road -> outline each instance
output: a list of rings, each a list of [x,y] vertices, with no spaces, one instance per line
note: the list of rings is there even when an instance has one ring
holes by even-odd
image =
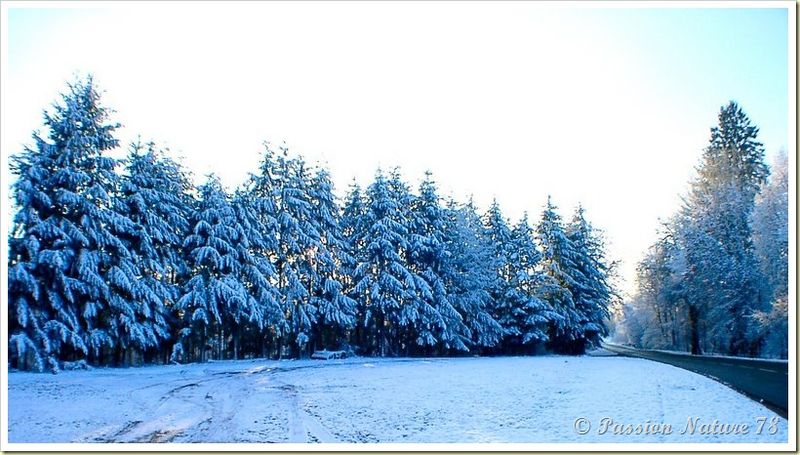
[[[643,350],[613,344],[603,343],[603,347],[608,350],[624,356],[644,358],[680,367],[712,378],[760,402],[786,419],[788,412],[788,362],[769,360],[705,356],[697,356],[681,353],[672,353],[663,351]]]

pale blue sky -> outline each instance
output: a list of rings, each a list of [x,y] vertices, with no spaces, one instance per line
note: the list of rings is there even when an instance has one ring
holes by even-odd
[[[426,168],[432,170],[444,193],[463,199],[471,193],[483,208],[495,197],[513,222],[526,210],[536,220],[549,192],[567,219],[576,203],[583,202],[590,219],[607,233],[610,255],[623,261],[622,271],[630,290],[635,264],[655,236],[658,220],[674,213],[722,104],[736,99],[760,128],[769,159],[788,144],[788,9],[609,8],[604,9],[517,2],[406,2],[182,4],[84,5],[85,9],[26,9],[24,3],[4,2],[6,48],[3,83],[2,147],[4,159],[30,141],[31,130],[41,127],[41,110],[50,104],[74,72],[93,72],[124,128],[119,135],[124,144],[139,134],[167,144],[197,176],[216,171],[230,187],[239,184],[257,165],[262,140],[286,141],[291,149],[330,166],[340,195],[353,178],[368,184],[377,166],[401,165],[414,186]],[[785,4],[794,16],[794,2]]]

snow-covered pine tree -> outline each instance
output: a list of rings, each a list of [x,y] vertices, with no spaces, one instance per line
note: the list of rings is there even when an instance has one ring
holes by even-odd
[[[361,234],[354,242],[363,248],[359,255],[359,262],[353,273],[354,287],[353,292],[356,299],[363,307],[362,320],[357,322],[363,327],[359,341],[366,350],[381,356],[398,353],[398,327],[407,327],[417,316],[404,306],[414,304],[417,278],[408,268],[405,255],[408,249],[408,223],[396,195],[383,173],[379,170],[366,192],[367,204],[360,220],[353,223],[363,227]]]
[[[416,302],[419,319],[413,322],[413,328],[416,335],[416,344],[421,347],[438,346],[445,351],[467,351],[470,333],[461,316],[450,301],[445,284],[445,276],[450,266],[450,259],[446,247],[446,215],[439,198],[435,183],[430,172],[426,172],[419,189],[419,196],[413,199],[410,215],[409,250],[408,258],[409,266],[418,278]]]
[[[445,245],[448,255],[448,265],[443,276],[449,299],[453,306],[461,315],[468,328],[471,339],[470,346],[479,349],[492,348],[499,344],[503,336],[503,328],[491,315],[492,298],[488,291],[495,280],[494,260],[492,246],[483,235],[483,225],[471,199],[464,206],[458,206],[451,198],[447,205],[445,227]]]
[[[314,263],[318,279],[311,293],[312,305],[318,309],[318,319],[315,323],[320,343],[323,347],[338,348],[346,339],[347,330],[355,326],[356,302],[345,293],[342,281],[346,279],[343,272],[345,264],[352,264],[353,260],[349,253],[349,249],[344,238],[340,209],[337,205],[329,172],[323,168],[319,168],[313,177],[310,188],[310,199],[312,203],[312,217],[320,235],[318,248],[316,250]]]
[[[302,158],[289,158],[287,147],[281,147],[276,159],[274,182],[276,195],[276,211],[278,247],[277,258],[278,288],[284,300],[283,309],[286,315],[290,339],[287,347],[294,353],[301,354],[308,349],[318,316],[318,310],[311,299],[311,292],[321,281],[314,264],[315,253],[320,246],[320,234],[312,216],[313,206],[309,192],[309,180],[308,171]]]
[[[509,314],[511,303],[507,298],[510,282],[514,273],[511,269],[510,253],[511,249],[511,231],[497,201],[493,200],[483,219],[484,228],[483,236],[491,247],[491,259],[490,263],[493,270],[492,280],[487,289],[491,299],[491,316],[503,327],[503,338],[522,335],[519,328],[510,324]]]
[[[12,187],[17,210],[9,243],[9,349],[12,362],[20,368],[58,370],[58,361],[85,358],[92,362],[108,361],[113,348],[118,347],[142,350],[157,346],[161,338],[160,334],[148,331],[147,324],[152,316],[147,306],[136,303],[151,290],[137,281],[138,267],[123,238],[133,236],[135,224],[113,209],[113,198],[120,185],[116,171],[117,161],[106,154],[119,145],[112,132],[120,125],[108,122],[109,111],[100,104],[100,96],[91,76],[68,85],[68,90],[43,118],[48,131],[46,138],[34,133],[35,146],[12,159],[12,172],[19,178]]]
[[[539,268],[541,280],[538,285],[537,295],[551,306],[557,316],[551,320],[549,330],[550,347],[556,352],[565,353],[584,353],[585,341],[583,337],[583,328],[586,318],[576,306],[571,290],[577,286],[575,275],[579,272],[574,261],[576,254],[574,247],[566,235],[561,219],[549,196],[536,231],[536,236],[542,252]]]
[[[341,225],[344,243],[347,253],[342,259],[341,270],[345,294],[353,299],[355,303],[355,326],[350,340],[358,348],[365,345],[365,341],[369,335],[365,326],[367,309],[364,301],[360,300],[359,294],[356,290],[355,271],[364,258],[366,250],[362,240],[367,238],[366,213],[367,208],[364,195],[359,184],[354,179],[350,185],[343,204]]]
[[[732,355],[755,355],[760,343],[749,336],[751,316],[757,311],[767,307],[768,299],[760,285],[763,279],[760,275],[751,237],[750,217],[753,211],[755,197],[760,187],[767,180],[768,170],[764,162],[764,148],[757,140],[758,129],[734,101],[720,109],[718,125],[711,130],[711,137],[683,208],[680,241],[688,262],[685,285],[693,318],[690,324],[697,331],[691,336],[698,341],[692,345],[692,352],[699,353],[701,349],[700,341],[704,341],[705,348]],[[706,328],[704,337],[698,332],[703,324]]]
[[[179,164],[169,158],[152,143],[144,144],[137,142],[132,145],[126,161],[126,171],[122,178],[121,190],[117,202],[117,210],[137,224],[134,235],[127,240],[140,268],[141,275],[138,280],[153,292],[144,295],[139,301],[152,316],[147,331],[159,333],[161,340],[170,337],[167,318],[179,296],[181,283],[187,279],[187,271],[182,245],[188,233],[188,218],[191,214],[192,201],[189,193],[191,189],[189,177]]]
[[[183,246],[188,251],[188,261],[193,276],[184,284],[183,295],[178,301],[177,307],[183,320],[181,339],[173,348],[173,358],[177,359],[186,356],[204,361],[208,359],[207,350],[217,351],[216,357],[221,357],[225,329],[260,316],[253,314],[260,309],[240,279],[240,258],[236,246],[241,240],[235,213],[229,196],[213,173],[200,188],[200,199],[191,219],[192,229]]]
[[[550,322],[558,317],[549,304],[537,296],[537,287],[544,277],[540,277],[537,267],[542,255],[536,248],[534,234],[529,224],[526,212],[511,232],[510,247],[508,254],[510,276],[507,285],[504,302],[505,306],[499,312],[502,318],[500,322],[503,326],[513,328],[519,335],[510,335],[505,339],[506,351],[518,352],[522,347],[525,352],[530,352],[538,346],[542,345],[549,340],[548,330]]]
[[[243,340],[251,338],[255,341],[251,344],[257,347],[252,352],[265,357],[267,348],[273,341],[276,335],[276,327],[282,327],[285,323],[280,304],[280,294],[275,284],[277,280],[277,273],[270,259],[277,247],[275,232],[274,208],[268,199],[260,198],[254,184],[254,176],[236,191],[231,204],[235,214],[239,241],[235,246],[239,261],[239,279],[246,289],[253,302],[253,311],[249,314],[248,324],[237,324],[230,329],[233,342],[233,358],[238,360],[242,351]]]
[[[578,272],[574,276],[577,285],[571,289],[576,307],[586,318],[583,328],[584,337],[590,345],[598,345],[601,337],[607,334],[606,322],[610,316],[609,309],[614,293],[609,281],[609,267],[606,262],[603,240],[600,235],[586,219],[583,208],[579,204],[570,223],[567,227],[567,237],[573,245],[575,253],[574,262]]]

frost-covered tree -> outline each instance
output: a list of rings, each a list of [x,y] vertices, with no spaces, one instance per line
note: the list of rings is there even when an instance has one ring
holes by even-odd
[[[141,273],[140,281],[153,291],[139,303],[149,306],[148,311],[153,315],[152,322],[156,325],[150,330],[158,330],[167,335],[167,316],[180,295],[180,285],[185,279],[188,272],[182,245],[189,228],[188,218],[191,214],[192,204],[189,177],[179,164],[169,158],[152,143],[144,144],[138,142],[132,145],[125,163],[126,167],[117,203],[118,211],[136,223],[134,235],[128,239],[130,250],[135,254]]]
[[[640,329],[629,330],[630,334],[639,333],[629,340],[638,347],[677,350],[686,350],[690,343],[688,323],[689,317],[682,281],[683,275],[686,270],[685,255],[676,242],[674,222],[663,223],[658,240],[650,247],[644,257],[637,265],[637,285],[634,304],[630,309],[635,309],[636,313],[627,312],[625,316],[625,325],[638,324]]]
[[[491,246],[492,252],[491,262],[495,271],[493,280],[489,288],[492,299],[492,315],[503,329],[502,352],[529,352],[539,344],[548,340],[548,323],[558,316],[552,309],[550,304],[537,295],[537,289],[542,278],[536,269],[541,256],[536,247],[533,234],[527,220],[527,215],[511,230],[496,201],[493,201],[486,213],[484,235]]]
[[[419,196],[415,198],[411,206],[410,223],[409,266],[417,278],[417,292],[415,305],[405,307],[412,308],[417,312],[417,319],[413,321],[413,327],[416,337],[416,344],[420,346],[439,346],[445,350],[467,351],[470,334],[461,314],[454,308],[445,285],[445,277],[451,264],[446,248],[446,215],[430,172],[426,172],[425,177],[419,188]]]
[[[448,265],[443,276],[450,301],[455,309],[460,313],[469,331],[471,339],[471,346],[480,349],[488,349],[497,346],[502,339],[504,332],[502,327],[492,316],[492,298],[489,291],[496,278],[492,246],[483,234],[483,224],[471,200],[463,206],[459,206],[451,199],[448,204],[445,227],[446,237],[446,249],[448,256]]]
[[[572,291],[578,286],[577,275],[580,273],[575,262],[576,254],[574,246],[567,236],[560,215],[549,197],[536,230],[538,242],[542,250],[542,257],[539,267],[541,278],[537,292],[541,299],[549,303],[557,316],[551,320],[549,330],[550,346],[555,352],[582,353],[585,348],[584,326],[588,320],[576,305]]]
[[[200,199],[191,219],[191,233],[184,242],[184,247],[188,253],[188,261],[192,276],[184,285],[183,294],[176,304],[184,323],[181,333],[182,342],[176,343],[172,356],[177,359],[188,352],[198,356],[201,362],[207,359],[207,350],[215,348],[207,343],[213,338],[217,346],[218,357],[226,328],[238,326],[247,321],[260,319],[260,307],[241,281],[241,263],[237,244],[243,241],[229,196],[215,175],[210,175],[207,182],[200,189]]]
[[[354,288],[353,295],[362,307],[359,323],[364,329],[361,333],[362,337],[359,341],[365,349],[382,356],[397,353],[398,346],[397,339],[401,329],[408,328],[410,319],[408,306],[415,303],[417,278],[408,268],[406,256],[409,246],[408,233],[408,222],[397,198],[397,189],[392,189],[384,174],[379,170],[366,192],[366,206],[361,218],[356,224],[363,227],[359,237],[353,241],[362,248],[357,254],[359,262],[353,273]]]
[[[239,279],[253,301],[253,309],[248,318],[248,324],[236,324],[231,328],[233,344],[233,358],[239,358],[242,347],[242,341],[249,333],[261,349],[255,351],[265,356],[266,345],[272,342],[275,335],[275,327],[282,327],[285,322],[280,304],[280,294],[276,286],[277,274],[270,257],[277,247],[274,233],[275,221],[273,214],[274,209],[269,200],[260,198],[251,178],[243,187],[236,191],[231,204],[235,214],[239,241],[234,246],[237,252],[238,260]]]
[[[574,262],[577,272],[574,276],[576,284],[571,290],[576,307],[581,314],[585,317],[582,329],[585,337],[588,342],[595,345],[599,343],[599,337],[607,335],[606,322],[610,316],[609,307],[614,297],[614,292],[609,281],[610,268],[606,261],[604,244],[600,235],[588,221],[585,217],[583,207],[579,205],[575,212],[566,232],[575,252]]]
[[[757,198],[752,217],[752,234],[755,252],[764,276],[769,283],[769,293],[774,301],[788,296],[789,259],[788,232],[788,158],[785,152],[781,152],[774,163],[768,184],[765,184]]]
[[[501,317],[500,322],[507,330],[506,344],[512,349],[517,349],[521,346],[534,346],[543,344],[549,340],[548,326],[551,321],[558,318],[550,304],[537,295],[537,288],[544,278],[538,270],[538,264],[542,256],[536,247],[534,234],[528,222],[527,212],[512,230],[510,241],[510,250],[508,255],[510,274],[504,301],[506,306],[500,313]]]
[[[342,218],[334,193],[332,181],[327,169],[319,168],[313,178],[310,187],[310,199],[312,203],[312,219],[319,233],[318,246],[315,252],[314,264],[318,278],[311,293],[312,305],[318,309],[316,325],[321,344],[333,348],[342,343],[347,331],[355,325],[356,302],[346,294],[343,282],[346,278],[344,271],[345,264],[352,264],[353,260],[343,233]]]
[[[788,220],[788,159],[785,153],[781,152],[772,168],[769,183],[763,187],[757,198],[752,218],[753,240],[756,255],[767,286],[766,292],[771,302],[769,310],[756,310],[754,336],[763,340],[762,353],[768,356],[787,358],[788,354],[788,279],[789,275]]]
[[[706,349],[733,355],[755,354],[759,344],[751,339],[749,322],[754,312],[766,306],[758,265],[752,242],[750,220],[758,190],[767,178],[768,170],[763,160],[764,152],[762,144],[756,141],[758,130],[736,103],[732,102],[720,110],[718,125],[711,130],[710,142],[703,154],[697,177],[692,183],[682,214],[681,242],[688,264],[685,276],[686,294],[693,317],[691,324],[699,330],[704,324]],[[702,349],[699,343],[693,343],[692,351],[696,353]],[[694,334],[692,339],[699,339],[700,335]]]
[[[283,298],[283,308],[286,315],[289,333],[289,347],[292,351],[300,353],[305,351],[309,345],[318,315],[317,301],[311,300],[311,291],[322,282],[314,265],[316,253],[321,246],[319,240],[321,236],[312,216],[313,208],[308,186],[309,180],[305,163],[301,158],[290,158],[286,148],[282,147],[276,158],[276,173],[274,177],[274,189],[276,193],[276,211],[278,248],[277,255],[278,288]]]
[[[491,282],[487,288],[491,299],[491,313],[494,319],[503,327],[504,335],[509,334],[513,336],[518,334],[514,328],[506,326],[507,318],[505,314],[507,309],[510,305],[506,297],[509,283],[513,274],[509,257],[511,248],[511,230],[506,219],[503,215],[498,202],[494,199],[483,218],[484,229],[483,234],[491,249],[491,259],[490,263],[493,270],[493,274]]]
[[[763,160],[764,148],[757,140],[758,129],[736,103],[732,102],[720,109],[717,126],[711,129],[711,136],[681,209],[668,224],[665,233],[639,265],[637,308],[644,308],[650,316],[633,318],[639,322],[650,319],[652,325],[651,336],[642,338],[642,344],[661,347],[667,345],[679,349],[686,347],[693,353],[713,352],[734,355],[756,355],[763,346],[766,335],[764,325],[767,321],[780,320],[769,315],[770,304],[773,297],[769,275],[763,267],[763,252],[772,247],[773,234],[779,234],[782,229],[772,230],[776,223],[781,225],[781,209],[774,210],[767,204],[756,203],[756,195],[766,181],[769,172]],[[758,201],[765,201],[769,192],[766,188]],[[778,267],[785,267],[788,263],[779,260],[774,262]]]
[[[317,301],[312,299],[312,293],[322,282],[315,266],[316,253],[321,247],[321,236],[314,214],[314,206],[311,199],[309,170],[301,157],[290,157],[287,148],[282,146],[277,154],[265,142],[265,149],[260,167],[260,172],[255,178],[254,188],[263,204],[270,206],[274,220],[273,234],[275,241],[274,250],[270,257],[276,271],[276,287],[280,297],[280,306],[284,321],[274,327],[279,356],[287,351],[299,354],[304,353],[309,346],[318,316]]]
[[[138,279],[140,271],[135,257],[125,240],[135,236],[136,224],[115,210],[114,198],[120,184],[116,169],[118,162],[107,154],[119,144],[112,134],[119,125],[108,121],[109,111],[100,104],[100,96],[91,77],[71,84],[51,112],[44,113],[44,123],[48,131],[46,136],[34,135],[35,146],[12,158],[12,171],[18,178],[12,188],[17,210],[9,242],[9,348],[12,361],[20,368],[57,370],[59,360],[86,358],[90,361],[104,361],[113,350],[144,349],[156,347],[165,336],[151,306],[141,301],[152,299],[152,290]]]
[[[353,332],[352,341],[357,345],[362,345],[368,337],[368,332],[366,313],[367,309],[365,303],[360,300],[359,293],[355,288],[357,283],[355,277],[355,272],[358,266],[362,262],[366,252],[364,242],[367,238],[367,209],[365,196],[359,184],[354,179],[349,187],[343,203],[341,224],[344,243],[348,254],[344,256],[341,266],[342,278],[345,294],[353,299],[356,304],[355,309],[355,326]]]

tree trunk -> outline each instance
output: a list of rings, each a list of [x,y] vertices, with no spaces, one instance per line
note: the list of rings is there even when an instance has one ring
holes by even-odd
[[[691,354],[696,355],[700,355],[702,352],[700,345],[699,327],[698,314],[697,308],[693,305],[689,305],[689,318],[690,342]]]
[[[234,359],[237,360],[239,359],[239,353],[240,333],[240,329],[237,324],[234,328],[233,336],[234,350]]]

